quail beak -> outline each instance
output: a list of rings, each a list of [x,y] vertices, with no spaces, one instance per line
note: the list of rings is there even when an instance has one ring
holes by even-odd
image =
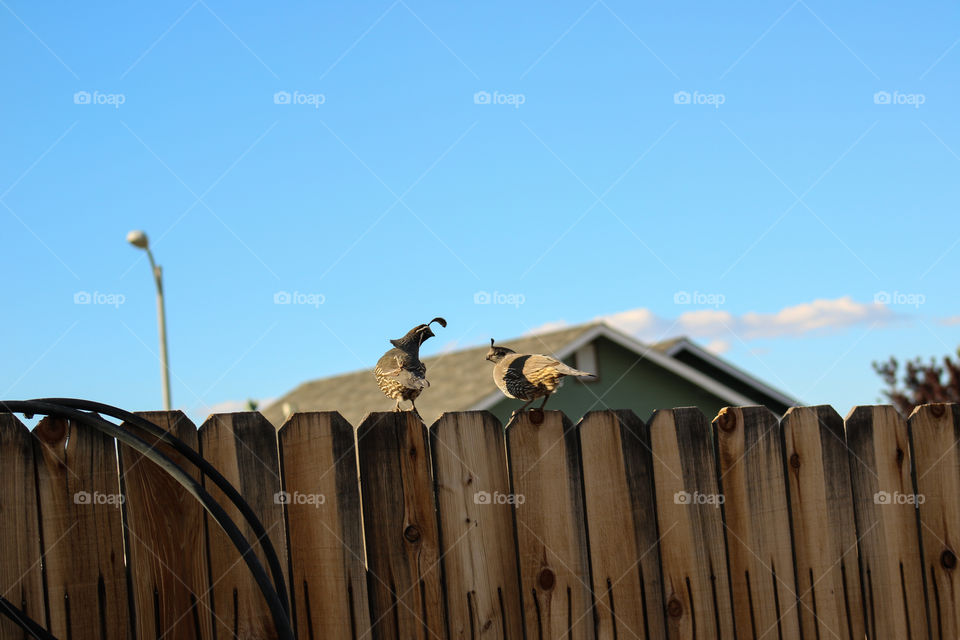
[[[424,341],[429,338],[436,336],[428,326],[423,330],[422,335],[422,341]]]

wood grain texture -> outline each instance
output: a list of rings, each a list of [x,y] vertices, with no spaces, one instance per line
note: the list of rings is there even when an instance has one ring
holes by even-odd
[[[923,569],[920,550],[916,509],[912,504],[892,502],[893,495],[912,495],[914,490],[910,472],[911,462],[907,425],[892,406],[860,406],[854,408],[845,419],[861,568],[867,634],[870,639],[926,639],[928,631]]]
[[[659,561],[659,549],[649,429],[632,411],[608,411],[591,412],[584,416],[579,425],[587,523],[590,539],[590,553],[598,639],[629,638],[665,638],[666,632]]]
[[[934,638],[960,638],[960,578],[958,564],[960,549],[960,449],[960,404],[930,404],[916,407],[908,420],[912,440],[916,475],[916,494],[921,525],[920,530],[923,553],[923,564],[927,580],[927,599],[931,622],[931,632]]]
[[[201,504],[170,476],[147,459],[124,445],[119,446],[121,489],[124,493],[125,534],[127,542],[137,638],[155,640],[160,636],[187,640],[212,637],[212,611],[208,591],[209,583],[204,513]],[[198,448],[197,429],[181,411],[161,412],[136,413],[176,436],[194,449]],[[200,480],[200,472],[171,448],[128,423],[125,428],[137,434],[191,474],[196,480]]]
[[[547,640],[555,638],[590,639],[595,637],[593,604],[590,586],[589,562],[581,477],[579,434],[563,414],[556,411],[544,411],[542,424],[534,424],[530,418],[531,412],[524,412],[513,419],[506,429],[513,493],[525,501],[516,511],[518,550],[525,623],[527,637]]]
[[[0,547],[0,594],[42,626],[46,626],[47,615],[41,571],[41,552],[32,435],[14,415],[0,412],[0,473],[3,479],[0,483],[0,539],[4,540]],[[25,633],[5,616],[0,616],[0,637],[14,639],[26,638]],[[55,540],[45,542],[53,546]]]
[[[678,639],[735,638],[722,511],[717,503],[696,502],[695,496],[719,496],[715,461],[707,419],[696,407],[656,411],[650,421],[651,443],[659,530],[667,629],[667,638]]]
[[[786,639],[800,639],[797,592],[792,553],[790,516],[787,499],[782,437],[776,416],[764,407],[728,408],[722,410],[713,423],[718,456],[721,489],[725,497],[724,506],[730,574],[734,603],[734,615],[747,637],[776,637]]]
[[[510,489],[503,427],[493,415],[485,412],[444,413],[430,429],[437,495],[441,545],[451,638],[459,640],[523,638],[523,630],[514,527],[514,506],[509,499]]]
[[[260,520],[282,564],[286,568],[286,543],[280,499],[281,483],[278,458],[276,429],[256,411],[211,415],[199,430],[200,450],[204,458],[222,474],[238,491]],[[244,640],[277,638],[277,634],[272,615],[246,563],[224,532],[210,515],[206,513],[211,589],[211,605],[216,614],[214,621],[217,636]],[[264,554],[254,532],[237,509],[214,484],[205,478],[204,485],[215,501],[220,504],[251,545],[264,570],[272,577]]]
[[[801,602],[800,619],[805,636],[859,640],[865,636],[862,595],[857,553],[857,540],[848,455],[842,418],[830,406],[792,407],[782,419],[790,494],[795,557]]]
[[[284,507],[290,554],[292,602],[298,638],[339,638],[353,640],[370,635],[370,618],[365,565],[360,493],[354,430],[337,412],[294,413],[281,428],[279,434],[280,456],[284,490],[291,496],[296,494],[322,496],[322,504],[288,502]]]
[[[114,440],[96,430],[62,418],[46,417],[34,429],[39,501],[45,545],[44,554],[51,633],[61,638],[106,640],[128,638],[131,632],[128,608],[128,596],[121,521],[121,502]]]
[[[446,637],[442,591],[438,533],[427,430],[417,416],[410,412],[370,413],[358,429],[359,468],[363,490],[362,501],[369,574],[368,582],[373,638],[422,640]]]

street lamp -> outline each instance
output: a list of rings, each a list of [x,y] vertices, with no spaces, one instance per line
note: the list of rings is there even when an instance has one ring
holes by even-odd
[[[126,239],[134,247],[145,250],[149,259],[157,290],[157,306],[161,369],[162,377],[162,387],[164,410],[171,411],[171,401],[166,333],[165,320],[165,312],[162,281],[162,267],[157,265],[150,250],[146,233],[140,230],[133,230],[128,233]]]

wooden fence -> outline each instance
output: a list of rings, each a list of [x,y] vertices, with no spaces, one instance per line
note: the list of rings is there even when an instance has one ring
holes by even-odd
[[[528,414],[504,427],[487,412],[447,413],[428,429],[409,413],[371,413],[356,430],[335,412],[297,413],[278,431],[258,413],[214,414],[198,429],[179,411],[141,414],[192,445],[233,483],[259,516],[283,561],[299,639],[653,638],[890,639],[960,638],[960,584],[956,558],[960,534],[960,405],[925,405],[905,421],[889,406],[858,406],[844,420],[829,406],[792,408],[781,421],[761,407],[727,408],[711,423],[695,408],[656,411],[647,423],[628,411],[594,411],[574,426],[559,412],[546,412],[536,425]],[[245,563],[197,502],[151,462],[97,432],[63,419],[45,418],[31,433],[11,415],[0,413],[0,591],[60,638],[274,638],[272,621]],[[24,632],[0,617],[0,638],[22,638]]]

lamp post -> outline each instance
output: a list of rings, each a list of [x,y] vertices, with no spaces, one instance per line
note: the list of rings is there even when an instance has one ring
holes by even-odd
[[[139,230],[129,231],[126,239],[132,246],[146,251],[152,270],[157,291],[158,331],[159,335],[163,401],[164,409],[168,411],[171,410],[171,401],[165,318],[165,312],[162,279],[162,267],[157,265],[150,250],[146,233]]]

